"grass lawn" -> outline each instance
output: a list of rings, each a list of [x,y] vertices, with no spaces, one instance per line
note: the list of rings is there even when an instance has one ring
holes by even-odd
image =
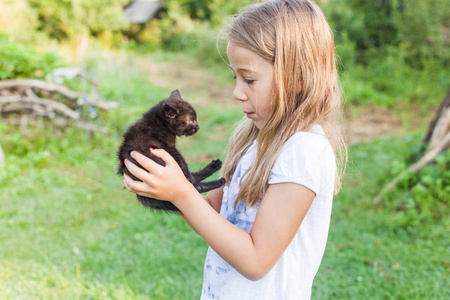
[[[6,166],[0,169],[0,299],[199,299],[201,288],[203,263],[207,247],[204,241],[198,236],[176,215],[153,213],[140,206],[133,195],[122,189],[121,178],[116,175],[116,152],[124,129],[150,106],[169,95],[170,90],[150,85],[140,71],[134,67],[109,65],[98,65],[102,93],[106,99],[119,101],[122,105],[118,110],[102,115],[99,121],[110,128],[109,133],[99,133],[89,136],[83,130],[72,129],[62,132],[44,123],[34,128],[14,128],[0,123],[0,142],[6,154]],[[350,149],[350,162],[343,191],[335,200],[327,250],[313,288],[313,299],[444,299],[450,297],[448,217],[414,227],[400,227],[394,222],[396,213],[373,204],[372,200],[389,178],[393,160],[401,159],[409,146],[420,141],[419,135],[404,138],[392,137],[354,145]],[[181,139],[179,145],[193,169],[198,168],[213,158],[223,157],[231,127],[240,117],[240,110],[232,107],[223,108],[214,99],[199,110],[199,122],[202,129],[195,136]]]

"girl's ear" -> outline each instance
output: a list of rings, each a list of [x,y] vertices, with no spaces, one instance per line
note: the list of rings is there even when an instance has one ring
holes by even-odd
[[[178,113],[179,115],[179,110],[177,108],[172,105],[168,103],[167,102],[164,106],[164,110],[165,116],[172,119],[177,117]]]

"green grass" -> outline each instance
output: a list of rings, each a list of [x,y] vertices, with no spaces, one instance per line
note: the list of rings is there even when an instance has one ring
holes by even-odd
[[[153,213],[142,207],[133,195],[122,189],[121,178],[116,175],[116,152],[123,130],[150,106],[166,96],[170,91],[149,84],[137,66],[111,63],[97,65],[102,94],[110,100],[120,101],[121,106],[118,110],[102,115],[100,121],[110,128],[110,132],[89,136],[82,130],[70,129],[64,133],[44,123],[34,128],[14,128],[0,123],[0,142],[6,154],[6,166],[0,169],[0,299],[199,299],[201,287],[203,263],[207,245],[176,215]],[[401,228],[393,221],[395,213],[373,204],[372,200],[391,174],[392,162],[403,158],[410,144],[399,138],[389,138],[355,145],[350,148],[350,163],[343,191],[335,200],[327,250],[313,288],[313,299],[448,299],[450,289],[448,251],[450,245],[447,236],[450,222],[444,218],[417,227]],[[180,139],[179,146],[194,169],[207,163],[210,159],[223,156],[230,130],[240,113],[232,108],[224,109],[214,102],[198,112],[202,131],[192,137]],[[413,136],[412,140],[418,143],[421,139]]]
[[[324,259],[315,282],[313,291],[314,299],[443,299],[448,297],[450,290],[448,251],[450,244],[447,234],[450,228],[450,222],[444,218],[432,221],[417,227],[400,227],[395,220],[396,212],[383,209],[383,205],[375,205],[372,200],[389,178],[393,161],[404,158],[411,143],[405,140],[412,140],[412,143],[421,143],[419,138],[392,138],[372,141],[366,144],[357,144],[350,148],[350,162],[343,192],[335,198],[328,244]]]

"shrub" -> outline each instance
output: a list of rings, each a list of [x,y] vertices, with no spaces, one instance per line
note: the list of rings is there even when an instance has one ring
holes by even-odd
[[[450,196],[450,149],[437,157],[432,164],[423,167],[417,174],[411,173],[403,177],[398,183],[393,190],[386,194],[380,205],[393,213],[393,222],[397,225],[404,228],[415,227],[438,221],[449,216]],[[393,161],[389,178],[395,176],[406,169],[410,163],[406,159],[403,161]],[[413,157],[413,153],[408,153]]]
[[[12,42],[4,35],[0,35],[0,80],[3,80],[15,78],[43,78],[55,68],[61,65],[61,62],[58,56],[52,52],[39,53],[28,47],[22,46]]]

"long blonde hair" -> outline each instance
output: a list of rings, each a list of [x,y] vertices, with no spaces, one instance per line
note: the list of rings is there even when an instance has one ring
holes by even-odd
[[[238,125],[229,144],[229,150],[221,174],[229,183],[239,160],[255,140],[257,140],[257,149],[256,160],[248,169],[235,203],[241,199],[250,205],[254,205],[265,191],[271,170],[285,142],[296,132],[310,130],[316,123],[322,126],[338,158],[335,179],[335,194],[340,190],[340,178],[344,171],[347,157],[346,147],[339,122],[341,111],[341,95],[336,64],[334,40],[332,32],[320,8],[310,0],[276,0],[274,1],[264,1],[248,6],[241,11],[238,17],[232,19],[226,30],[228,41],[233,44],[247,49],[260,56],[274,65],[274,78],[275,94],[271,106],[271,112],[267,121],[261,129],[256,128],[252,121],[244,118]]]

